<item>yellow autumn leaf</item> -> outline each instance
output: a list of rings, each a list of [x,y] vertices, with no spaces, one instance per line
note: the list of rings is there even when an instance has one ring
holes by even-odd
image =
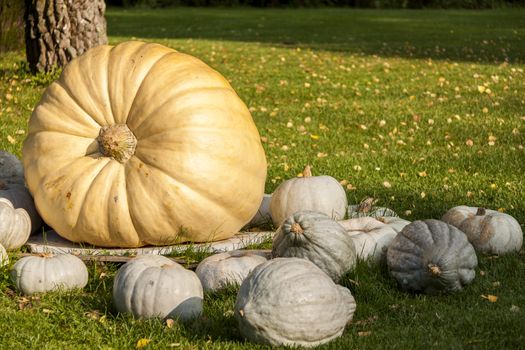
[[[319,136],[314,134],[311,134],[310,136],[312,140],[318,140],[319,138]]]
[[[151,339],[146,338],[142,338],[138,340],[136,346],[137,349],[141,349],[147,346],[151,341]]]
[[[490,294],[488,295],[481,295],[481,297],[489,301],[490,302],[494,303],[497,302],[498,298],[498,297],[494,295],[490,295]]]

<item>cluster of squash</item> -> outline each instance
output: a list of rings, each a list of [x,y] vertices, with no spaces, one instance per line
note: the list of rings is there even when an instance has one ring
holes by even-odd
[[[304,169],[302,176],[282,182],[272,195],[265,195],[266,161],[259,134],[247,108],[224,77],[199,60],[160,45],[132,41],[114,46],[98,46],[66,65],[59,80],[49,86],[33,113],[22,151],[24,166],[12,155],[0,152],[0,259],[6,261],[6,250],[19,249],[32,233],[42,227],[42,219],[65,239],[106,247],[132,247],[173,244],[186,241],[205,242],[229,238],[247,223],[258,225],[270,219],[276,229],[270,259],[258,252],[238,251],[214,255],[203,260],[194,272],[163,256],[147,255],[134,258],[120,268],[113,281],[113,300],[116,309],[139,318],[159,317],[186,320],[201,315],[204,293],[235,284],[240,285],[234,311],[242,335],[255,343],[313,347],[341,336],[357,305],[350,290],[338,284],[343,276],[353,269],[358,259],[387,264],[391,274],[403,289],[426,293],[455,292],[473,280],[477,263],[476,252],[502,254],[520,249],[523,241],[522,228],[512,216],[495,211],[462,206],[450,209],[440,220],[420,220],[412,222],[399,218],[392,209],[376,207],[372,198],[349,207],[344,188],[331,176],[313,176],[309,166]],[[85,264],[75,255],[45,255],[20,258],[12,268],[13,283],[22,293],[29,294],[63,288],[82,288],[87,284],[88,274]]]

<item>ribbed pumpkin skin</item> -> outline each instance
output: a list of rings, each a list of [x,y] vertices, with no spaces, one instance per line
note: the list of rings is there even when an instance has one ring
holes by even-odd
[[[285,219],[294,213],[300,211],[314,211],[323,213],[336,220],[344,219],[346,209],[348,204],[346,194],[342,186],[337,180],[330,176],[322,175],[324,176],[309,176],[298,178],[289,179],[280,184],[273,194],[270,204],[270,213],[275,227],[280,226]]]
[[[202,313],[203,291],[200,280],[194,272],[186,269],[170,259],[163,256],[151,255],[144,255],[133,259],[122,266],[115,277],[113,285],[113,301],[118,312],[130,313],[137,318],[159,318],[171,317],[186,320],[196,317]]]
[[[0,198],[0,244],[4,246],[5,249],[10,250],[14,250],[19,248],[27,242],[31,232],[31,220],[28,214],[24,209],[20,208],[15,209],[11,201],[5,198]]]
[[[217,72],[198,59],[157,44],[127,42],[114,46],[98,46],[72,61],[65,67],[59,80],[49,86],[31,116],[28,136],[23,145],[23,159],[26,180],[42,218],[67,240],[109,247],[137,247],[147,245],[163,245],[186,241],[203,242],[231,237],[254,216],[262,200],[266,174],[266,161],[259,134],[248,110],[227,81]],[[97,138],[104,126],[114,127],[124,126],[136,137],[136,146],[129,159],[121,161],[103,154]]]
[[[242,335],[251,341],[262,344],[312,347],[328,342],[340,336],[344,330],[346,324],[351,320],[356,307],[355,301],[349,290],[336,284],[322,271],[312,263],[306,260],[297,258],[276,258],[256,267],[244,281],[238,293],[234,312]]]
[[[78,257],[68,254],[60,254],[49,256],[31,256],[23,257],[15,263],[11,271],[11,276],[15,287],[25,295],[30,295],[35,293],[52,291],[58,289],[68,289],[81,288],[85,287],[88,281],[88,271],[86,265]]]
[[[354,244],[352,239],[341,225],[323,213],[308,211],[301,211],[292,215],[285,220],[274,236],[272,247],[272,257],[294,257],[306,259],[312,262],[331,277],[337,283],[343,275],[354,267],[356,262],[356,253]],[[293,231],[297,224],[303,232],[298,234]]]
[[[362,217],[352,219],[344,220],[337,222],[342,226],[343,226],[354,242],[357,257],[362,260],[370,260],[371,262],[380,263],[385,258],[387,248],[397,234],[391,227],[371,217]]]
[[[473,247],[468,241],[466,235],[455,227],[438,220],[415,221],[408,225],[394,238],[387,251],[387,262],[390,274],[395,278],[403,289],[431,294],[442,292],[455,292],[461,290],[464,285],[471,283],[475,276],[475,269],[477,265],[477,257]],[[433,269],[437,273],[432,273]]]
[[[266,257],[256,253],[247,251],[238,250],[236,251],[226,252],[209,256],[200,262],[195,271],[201,282],[205,292],[212,291],[216,291],[225,288],[230,285],[240,285],[249,273],[257,266],[267,261]]]
[[[466,234],[469,240],[477,251],[485,253],[496,254],[502,254],[519,251],[523,243],[523,233],[519,223],[510,215],[493,210],[483,208],[477,216],[479,207],[458,206],[447,211],[442,218],[442,220],[452,225],[457,227]]]

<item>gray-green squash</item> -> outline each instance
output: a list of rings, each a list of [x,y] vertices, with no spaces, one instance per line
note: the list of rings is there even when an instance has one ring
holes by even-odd
[[[469,240],[477,251],[492,254],[502,254],[519,251],[523,243],[523,232],[517,220],[508,214],[492,210],[479,207],[457,206],[446,212],[442,218],[442,220],[452,225],[457,227],[466,234]]]
[[[183,267],[167,257],[156,255],[143,255],[135,258],[126,263],[118,270],[113,283],[113,301],[118,312],[130,313],[137,318],[163,318],[167,317],[176,318],[184,321],[199,316],[203,309],[203,290],[200,280],[194,272]]]
[[[251,272],[242,284],[237,295],[234,311],[241,334],[250,341],[262,344],[310,347],[319,345],[330,341],[338,337],[342,334],[347,323],[351,320],[356,307],[355,301],[351,293],[347,288],[337,285],[321,270],[309,261],[297,258],[276,258],[258,266]]]
[[[53,291],[58,289],[67,290],[85,287],[88,281],[88,271],[86,266],[80,258],[70,254],[43,254],[39,256],[26,256],[17,261],[12,268],[11,273],[11,277],[16,288],[24,294],[29,295],[37,293]]]
[[[363,200],[358,204],[350,205],[348,206],[347,215],[349,219],[355,218],[368,217],[378,218],[379,217],[397,217],[398,215],[395,211],[389,208],[377,206],[374,204],[379,200],[372,197],[368,197]]]
[[[377,263],[384,262],[387,248],[393,239],[397,234],[390,226],[372,217],[360,217],[362,218],[357,218],[339,221],[338,223],[345,228],[346,232],[353,240],[358,258],[362,260],[367,260],[370,262]]]
[[[439,220],[430,219],[422,221],[415,221],[408,225],[394,238],[387,251],[387,262],[390,274],[396,279],[402,289],[433,294],[441,292],[457,292],[474,279],[477,265],[477,257],[473,247],[469,242],[465,234],[455,227]]]
[[[296,257],[309,260],[330,276],[337,283],[343,275],[355,266],[357,256],[354,243],[351,237],[347,233],[345,228],[325,214],[319,212],[307,211],[301,211],[295,213],[287,218],[278,229],[274,237],[272,247],[272,257]]]
[[[205,292],[216,291],[227,287],[231,285],[240,285],[249,273],[257,266],[267,261],[263,253],[259,251],[249,251],[237,250],[211,255],[200,262],[195,271],[201,282]]]

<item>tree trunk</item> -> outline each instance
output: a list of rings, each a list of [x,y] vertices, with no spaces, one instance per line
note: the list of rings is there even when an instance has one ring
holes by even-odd
[[[25,12],[26,30],[26,55],[30,68],[34,72],[50,72],[58,66],[62,67],[75,57],[80,55],[92,47],[107,43],[106,28],[106,22],[104,17],[105,7],[104,0],[25,0],[26,8]]]

